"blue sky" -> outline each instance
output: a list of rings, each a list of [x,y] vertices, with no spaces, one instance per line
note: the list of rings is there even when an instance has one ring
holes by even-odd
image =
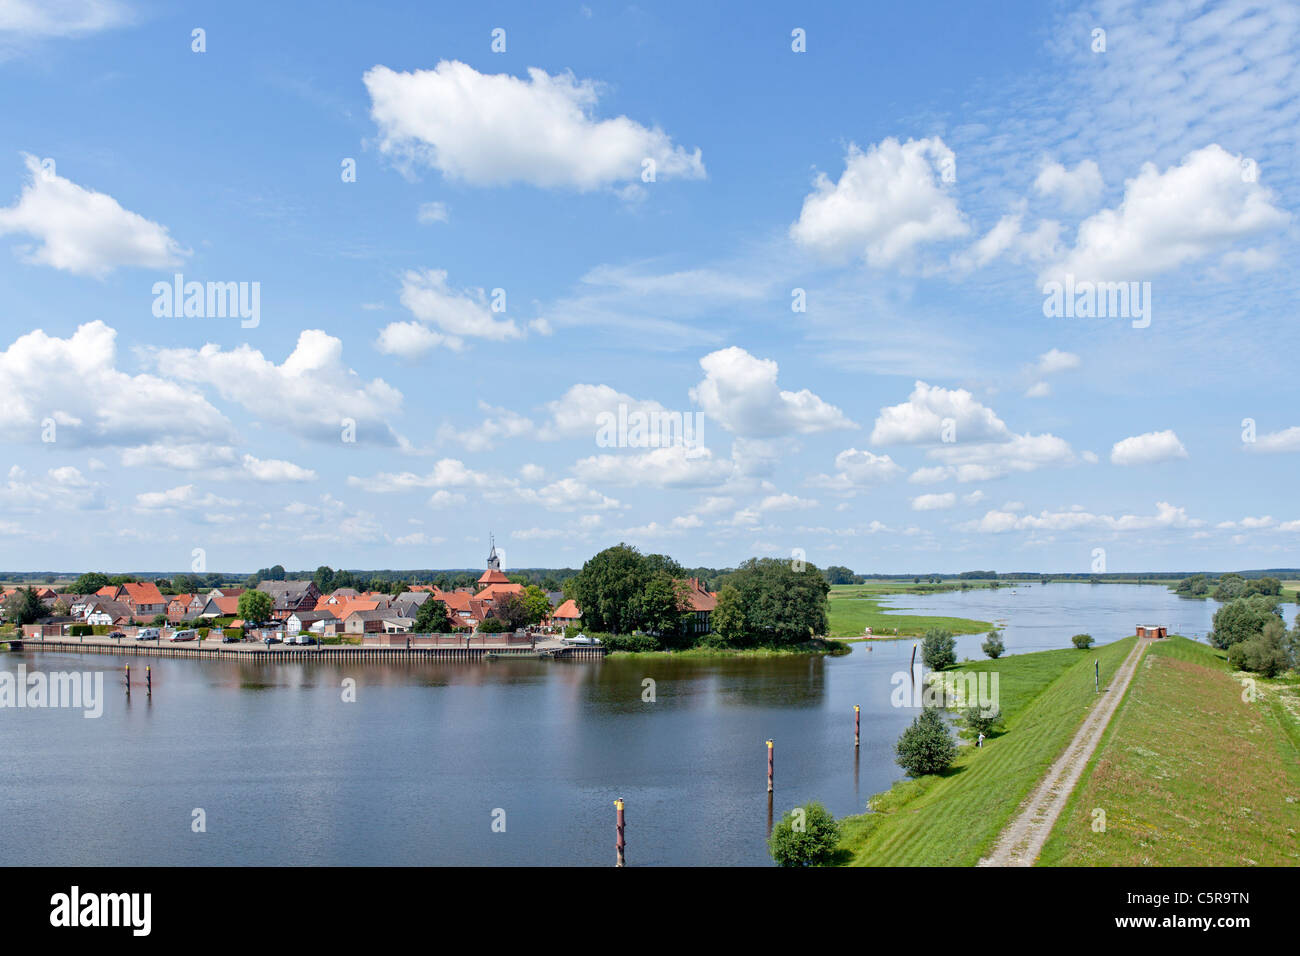
[[[6,122],[0,130],[1,430],[10,462],[0,493],[0,568],[186,569],[199,548],[208,569],[479,566],[494,531],[510,566],[571,566],[618,540],[712,567],[801,550],[810,561],[868,572],[984,569],[1088,572],[1103,551],[1107,571],[1300,565],[1300,512],[1290,479],[1300,451],[1295,394],[1300,12],[1286,3],[912,4],[893,9],[677,4],[314,5],[303,13],[238,3],[170,7],[122,0],[0,1],[0,57]],[[157,315],[155,285],[189,281],[257,284],[257,324],[221,315]],[[601,414],[641,410],[703,417],[694,447],[608,447],[596,438]],[[1079,319],[1044,315],[1045,288],[1072,283],[1135,283],[1150,311]]]

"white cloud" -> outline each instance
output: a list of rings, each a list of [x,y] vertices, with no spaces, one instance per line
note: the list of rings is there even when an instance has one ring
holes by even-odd
[[[620,406],[625,406],[629,415],[636,413],[667,412],[666,408],[656,401],[638,400],[607,385],[576,384],[570,387],[561,397],[546,404],[545,408],[550,414],[550,420],[539,430],[539,437],[546,440],[577,437],[595,440],[601,416],[618,416]]]
[[[494,483],[492,477],[484,473],[474,471],[457,459],[444,458],[436,462],[432,470],[422,476],[409,471],[398,473],[379,473],[369,478],[348,476],[347,484],[372,493],[388,493],[427,488],[486,488]]]
[[[978,402],[969,391],[932,386],[918,379],[907,402],[882,409],[874,424],[871,439],[873,444],[929,443],[942,441],[945,420],[952,420],[956,441],[996,440],[1008,438],[1011,434],[1002,420],[990,409]]]
[[[184,471],[201,471],[204,478],[217,480],[244,479],[262,482],[298,482],[316,480],[316,472],[285,460],[273,459],[261,459],[249,454],[240,455],[233,446],[205,443],[184,443],[158,442],[124,449],[121,454],[121,465],[130,468],[142,467],[163,468]]]
[[[21,336],[0,354],[0,380],[5,394],[0,404],[0,432],[10,441],[40,441],[47,420],[54,421],[56,442],[85,445],[132,444],[162,440],[229,441],[235,436],[228,420],[193,388],[146,374],[130,375],[116,368],[116,331],[98,320],[83,324],[67,339],[50,336],[38,329]]]
[[[837,472],[834,476],[822,474],[811,477],[807,484],[817,487],[824,487],[836,491],[847,492],[889,480],[901,473],[903,469],[887,455],[879,456],[869,451],[850,448],[838,453],[835,460]]]
[[[440,61],[434,69],[400,72],[376,65],[362,77],[371,99],[371,116],[380,131],[380,150],[405,165],[428,165],[453,178],[484,187],[519,182],[545,188],[568,188],[585,191],[641,180],[645,158],[654,161],[656,179],[701,178],[706,174],[699,149],[689,153],[659,128],[648,128],[624,116],[598,120],[593,114],[602,89],[595,81],[577,79],[571,72],[553,75],[531,67],[526,80],[506,74],[484,74],[459,61]]]
[[[912,511],[945,510],[954,507],[956,503],[956,495],[952,491],[947,493],[919,495],[910,499],[910,504]]]
[[[5,483],[0,486],[0,506],[9,511],[34,513],[49,516],[58,511],[100,509],[106,506],[101,487],[88,479],[74,466],[65,466],[49,469],[39,478],[29,478],[22,468],[16,465],[9,469]]]
[[[1110,458],[1113,464],[1126,466],[1148,464],[1189,457],[1188,453],[1173,430],[1156,431],[1126,438],[1114,444]]]
[[[1277,432],[1270,433],[1259,436],[1255,442],[1245,444],[1246,450],[1267,453],[1300,451],[1300,426],[1293,426]]]
[[[816,507],[818,503],[814,500],[806,499],[786,493],[768,496],[762,499],[758,505],[758,509],[763,512],[774,511],[781,511],[804,510]]]
[[[1097,163],[1089,158],[1080,162],[1070,171],[1061,163],[1045,162],[1034,182],[1034,189],[1041,196],[1058,198],[1061,206],[1070,212],[1082,212],[1095,204],[1104,188],[1104,183]]]
[[[1244,157],[1234,156],[1215,143],[1186,155],[1181,164],[1160,172],[1153,163],[1144,164],[1138,176],[1126,182],[1124,198],[1117,209],[1104,209],[1079,224],[1074,249],[1041,276],[1044,280],[1073,275],[1079,281],[1140,281],[1216,254],[1226,253],[1234,242],[1257,233],[1282,229],[1290,219],[1289,213],[1273,206],[1274,192],[1243,174]]]
[[[578,510],[597,511],[616,509],[621,507],[620,502],[595,490],[575,478],[563,478],[539,489],[523,488],[517,489],[514,493],[519,499],[527,503],[539,505],[549,511],[566,512]]]
[[[294,349],[279,366],[246,343],[228,351],[211,342],[200,349],[165,349],[154,352],[154,364],[162,374],[208,384],[266,422],[317,440],[340,442],[346,420],[355,423],[355,442],[395,444],[398,439],[385,420],[400,410],[402,394],[379,378],[365,382],[343,362],[343,341],[317,329],[302,330]]]
[[[465,338],[481,338],[498,341],[520,338],[523,334],[513,320],[496,318],[483,289],[454,290],[447,285],[447,271],[430,269],[423,271],[408,270],[404,275],[399,300],[422,325],[408,321],[390,324],[382,330],[376,344],[381,352],[415,358],[442,344],[454,350],[463,348]]]
[[[1165,502],[1158,502],[1156,514],[1148,516],[1124,515],[1117,517],[1078,510],[1051,512],[1045,510],[1037,515],[1021,515],[1008,511],[989,511],[982,518],[957,525],[957,531],[986,533],[1003,533],[1013,531],[1067,532],[1074,531],[1102,531],[1117,532],[1146,531],[1164,528],[1194,528],[1205,524],[1201,520],[1188,518],[1185,509]]]
[[[573,466],[574,473],[587,481],[623,485],[642,485],[654,487],[715,487],[730,477],[735,469],[730,461],[714,459],[707,448],[688,449],[683,446],[678,445],[654,449],[640,454],[603,454],[580,459]]]
[[[1025,393],[1025,397],[1030,398],[1039,398],[1048,397],[1051,393],[1051,388],[1048,383],[1040,381],[1035,383],[1028,388]]]
[[[436,223],[445,223],[449,221],[448,209],[445,203],[438,201],[422,203],[418,210],[418,221],[423,224]]]
[[[690,391],[690,396],[709,418],[716,421],[729,431],[747,437],[767,437],[796,433],[812,433],[831,429],[854,427],[839,408],[827,403],[807,389],[794,392],[779,389],[777,384],[778,366],[775,361],[756,358],[742,348],[734,346],[705,355],[700,361],[706,377]]]
[[[1,0],[0,5],[0,34],[13,34],[28,37],[77,37],[128,24],[133,17],[130,8],[116,0]]]
[[[119,266],[163,268],[178,265],[188,253],[169,234],[166,227],[125,209],[109,195],[84,188],[42,167],[40,158],[23,154],[30,178],[15,206],[0,208],[0,234],[17,233],[32,236],[40,245],[20,249],[26,261],[100,279]]]
[[[891,136],[863,152],[851,144],[845,159],[845,171],[836,183],[820,172],[814,182],[814,191],[806,197],[798,220],[792,226],[789,233],[796,242],[832,260],[845,260],[861,255],[869,265],[882,267],[903,264],[921,244],[964,236],[970,230],[954,199],[940,182],[946,169],[955,170],[955,155],[938,137],[900,143]]]
[[[1040,355],[1034,368],[1035,374],[1042,376],[1051,375],[1064,371],[1078,368],[1081,364],[1081,358],[1076,354],[1063,351],[1054,348]]]
[[[174,512],[180,510],[193,510],[236,507],[241,503],[237,500],[222,498],[210,493],[201,494],[193,484],[187,484],[162,491],[140,493],[136,495],[136,506],[138,510],[151,511]]]
[[[491,449],[500,441],[524,437],[536,437],[538,428],[530,419],[504,408],[496,408],[480,400],[479,407],[485,415],[478,424],[459,431],[447,423],[440,427],[438,435],[441,440],[457,442],[473,452]]]

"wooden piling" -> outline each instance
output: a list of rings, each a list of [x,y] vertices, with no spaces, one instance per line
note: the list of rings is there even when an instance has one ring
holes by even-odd
[[[774,789],[774,742],[771,738],[766,741],[767,751],[767,793],[773,793]]]
[[[616,810],[616,848],[617,858],[616,867],[625,867],[625,821],[624,802],[623,798],[617,798],[614,803]]]
[[[855,704],[854,706],[855,720],[855,748],[860,746],[860,706]]]

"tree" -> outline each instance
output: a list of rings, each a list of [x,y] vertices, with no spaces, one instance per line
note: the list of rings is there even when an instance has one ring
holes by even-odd
[[[718,592],[717,602],[711,618],[713,634],[710,642],[716,645],[734,647],[742,644],[746,636],[746,627],[744,609],[740,593],[733,585],[723,585]]]
[[[252,624],[265,622],[271,618],[274,607],[274,603],[270,595],[260,590],[252,589],[243,592],[239,597],[237,607],[237,614],[244,622]]]
[[[442,601],[429,598],[417,610],[414,628],[417,633],[447,633],[453,628],[446,604]]]
[[[504,595],[496,600],[490,616],[502,622],[504,631],[513,631],[528,625],[530,612],[524,598],[518,594],[511,593]]]
[[[922,643],[922,658],[925,665],[934,671],[940,671],[956,662],[955,641],[951,632],[932,628],[925,632]]]
[[[317,589],[322,594],[326,594],[333,590],[334,570],[328,566],[322,565],[317,568],[312,579]]]
[[[571,596],[582,609],[584,622],[592,630],[626,634],[641,627],[642,593],[651,575],[646,558],[634,547],[621,543],[592,556],[572,580]]]
[[[1260,634],[1271,619],[1280,618],[1274,600],[1264,595],[1236,598],[1221,607],[1213,615],[1213,629],[1207,637],[1216,648],[1225,649],[1239,642]]]
[[[790,561],[772,558],[750,558],[742,564],[722,582],[737,589],[743,607],[747,640],[757,643],[785,646],[799,644],[827,632],[827,599],[830,589],[819,569],[805,562],[799,571]]]
[[[550,616],[552,609],[547,593],[542,587],[535,585],[528,585],[525,589],[523,596],[523,601],[527,610],[527,625],[537,625]]]
[[[1241,574],[1229,573],[1222,575],[1211,596],[1216,600],[1223,602],[1227,602],[1246,595],[1246,580]]]
[[[910,777],[940,773],[948,768],[956,756],[956,745],[950,729],[939,711],[934,708],[925,708],[900,737],[896,746],[897,761]]]
[[[489,616],[479,625],[478,630],[481,633],[501,633],[509,629],[501,619]]]
[[[774,826],[769,841],[769,852],[775,862],[782,867],[821,866],[829,864],[833,859],[839,842],[839,825],[822,804],[814,802],[785,814],[780,822]]]
[[[1266,677],[1273,677],[1293,664],[1286,643],[1286,630],[1280,618],[1273,618],[1266,623],[1259,635],[1233,644],[1228,648],[1228,663],[1233,668],[1261,674]]]
[[[1000,708],[994,707],[990,713],[978,706],[973,706],[966,709],[964,716],[967,727],[974,735],[983,734],[987,735],[1001,720]]]
[[[990,659],[996,659],[1000,657],[1005,650],[1004,644],[1000,632],[995,630],[988,633],[986,641],[981,645],[982,649]]]
[[[77,577],[73,584],[71,589],[73,593],[82,595],[91,594],[108,585],[110,581],[105,574],[98,572],[86,572]]]
[[[822,572],[828,584],[835,585],[843,585],[855,583],[856,578],[852,570],[844,566],[829,566]]]
[[[1079,649],[1088,649],[1095,642],[1091,635],[1085,634],[1076,634],[1071,639],[1075,647]]]
[[[28,586],[19,590],[9,598],[5,605],[6,618],[9,622],[20,626],[36,622],[47,615],[46,608],[32,587]]]

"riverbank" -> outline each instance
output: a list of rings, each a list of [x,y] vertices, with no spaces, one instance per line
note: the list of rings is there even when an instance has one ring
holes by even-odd
[[[973,866],[986,854],[1014,813],[1074,734],[1095,699],[1094,665],[1099,665],[1102,682],[1108,681],[1137,639],[1131,637],[1088,651],[1067,648],[961,663],[961,672],[998,672],[1002,727],[989,735],[982,748],[963,746],[952,766],[944,774],[904,779],[867,802],[871,812],[843,819],[840,847],[844,864],[864,866],[911,865]]]
[[[863,640],[868,638],[864,630],[871,626],[873,633],[870,637],[877,640],[912,638],[922,635],[931,628],[946,630],[954,634],[984,633],[995,628],[992,622],[958,617],[903,614],[894,612],[902,609],[882,607],[879,599],[892,594],[941,592],[955,590],[959,588],[930,585],[915,586],[915,590],[901,586],[880,589],[870,585],[833,585],[828,602],[828,637],[844,640]],[[986,588],[990,582],[981,582]]]
[[[1180,638],[1153,642],[1129,692],[1043,850],[1039,864],[1069,866],[1296,866],[1300,861],[1300,682],[1295,676],[1271,680],[1230,671],[1224,651]],[[1094,831],[1095,808],[1106,810],[1104,831]],[[1243,677],[1253,679],[1254,699]]]
[[[851,649],[844,641],[829,639],[816,639],[805,643],[789,647],[762,647],[733,649],[700,647],[677,650],[637,651],[611,651],[606,655],[612,659],[699,659],[722,658],[761,658],[803,656],[837,656],[849,653]]]

